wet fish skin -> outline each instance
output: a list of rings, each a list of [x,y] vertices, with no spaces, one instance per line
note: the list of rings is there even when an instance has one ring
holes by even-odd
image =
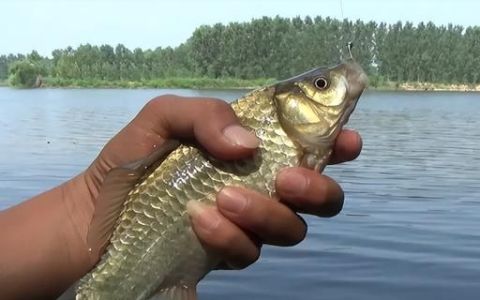
[[[146,175],[128,194],[105,254],[98,265],[82,279],[77,290],[76,299],[148,299],[155,296],[159,299],[195,299],[195,287],[199,280],[220,263],[220,258],[204,249],[193,232],[186,207],[188,201],[194,200],[213,205],[217,193],[225,186],[242,186],[273,195],[275,175],[284,167],[301,165],[321,171],[327,163],[336,137],[347,120],[366,84],[366,76],[355,62],[347,62],[330,69],[316,69],[281,83],[254,91],[231,104],[243,126],[253,130],[261,142],[256,154],[251,158],[230,162],[218,160],[202,150],[190,145],[182,145],[175,150],[150,173]],[[319,90],[314,81],[323,77],[329,86]]]

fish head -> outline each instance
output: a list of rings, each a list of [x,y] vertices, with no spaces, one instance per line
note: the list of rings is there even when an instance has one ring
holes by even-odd
[[[330,68],[317,68],[297,76],[278,83],[274,87],[274,99],[280,123],[289,138],[295,142],[300,150],[300,165],[312,169],[321,171],[326,165],[336,138],[353,111],[360,96],[366,87],[368,80],[366,75],[358,63],[350,59]]]

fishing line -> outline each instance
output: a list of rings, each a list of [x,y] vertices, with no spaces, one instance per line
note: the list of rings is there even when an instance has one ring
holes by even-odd
[[[342,21],[344,20],[343,4],[343,1],[341,0],[340,1],[340,6]]]
[[[349,57],[349,59],[353,59],[353,56],[351,51],[353,47],[353,43],[350,39],[345,45],[346,48],[347,46]],[[345,21],[343,5],[343,1],[341,0],[339,0],[341,14],[342,20],[343,23]],[[343,59],[343,50],[340,50],[340,57],[342,61]],[[343,41],[344,37],[342,36],[341,40]]]

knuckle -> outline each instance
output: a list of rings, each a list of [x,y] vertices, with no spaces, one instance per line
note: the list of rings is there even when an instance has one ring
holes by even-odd
[[[253,218],[251,222],[252,222],[251,226],[253,231],[259,233],[263,231],[272,231],[270,221],[270,217],[268,216],[264,213],[258,213],[260,214],[256,214],[255,218]]]
[[[161,109],[163,106],[168,105],[170,101],[174,101],[179,99],[181,97],[171,94],[165,94],[156,97],[148,101],[145,107],[148,110],[154,110]]]
[[[207,111],[215,115],[220,114],[229,113],[231,112],[231,108],[228,103],[222,100],[213,98],[210,98],[205,100],[205,106],[207,109]]]
[[[234,245],[239,242],[237,241],[239,240],[237,235],[236,232],[235,232],[232,231],[225,234],[224,235],[220,242],[219,248],[223,249],[225,251],[231,249],[233,245]]]
[[[260,233],[266,230],[269,231],[271,226],[272,214],[272,209],[261,205],[266,203],[270,204],[269,202],[262,199],[261,201],[256,201],[256,203],[251,203],[254,201],[250,196],[246,206],[243,213],[248,219],[250,223],[249,226],[253,232]],[[275,205],[276,203],[271,202]]]

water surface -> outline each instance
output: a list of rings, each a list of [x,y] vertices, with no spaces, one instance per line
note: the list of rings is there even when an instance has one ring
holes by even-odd
[[[332,219],[307,218],[310,227],[307,240],[293,248],[265,247],[260,261],[246,270],[212,272],[199,286],[200,299],[375,299],[477,299],[480,292],[480,164],[480,93],[368,92],[363,96],[348,126],[359,130],[364,138],[364,147],[361,157],[353,162],[327,168],[326,173],[339,181],[345,189],[346,201],[343,213]],[[157,95],[168,93],[193,96],[210,96],[233,100],[245,91],[183,90],[76,90],[62,89],[16,90],[0,87],[0,209],[8,207],[64,181],[86,168],[110,137],[126,124],[148,100]]]

